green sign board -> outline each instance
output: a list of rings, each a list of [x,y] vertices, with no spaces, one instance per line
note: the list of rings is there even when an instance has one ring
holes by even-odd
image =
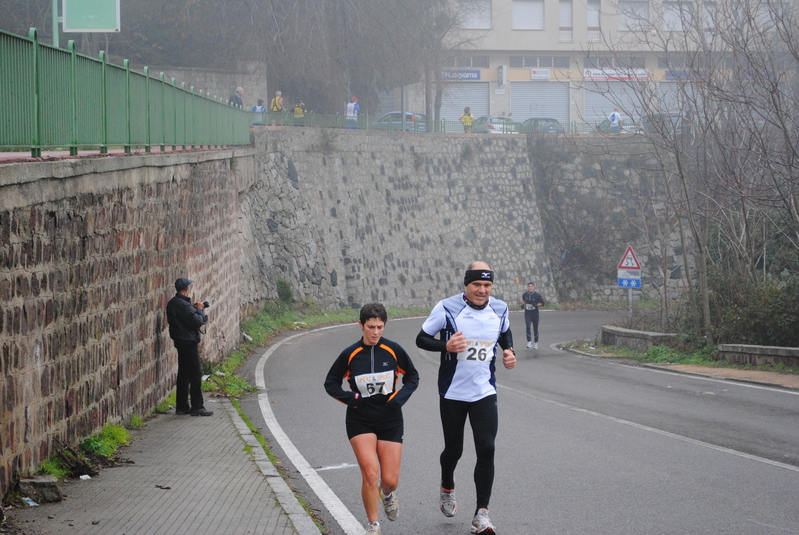
[[[120,32],[120,0],[63,0],[63,32]]]

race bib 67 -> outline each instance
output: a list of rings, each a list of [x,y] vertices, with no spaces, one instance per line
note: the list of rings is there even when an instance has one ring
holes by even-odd
[[[389,394],[393,392],[394,378],[394,370],[384,372],[358,375],[354,379],[361,396],[365,398],[374,395],[385,394]]]

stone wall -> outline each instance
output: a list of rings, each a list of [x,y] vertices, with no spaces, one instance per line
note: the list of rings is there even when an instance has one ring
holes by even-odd
[[[244,281],[242,287],[244,298],[253,302],[276,297],[275,280],[284,278],[293,284],[296,300],[311,297],[328,306],[356,306],[376,299],[393,306],[431,306],[441,298],[462,290],[463,270],[473,260],[486,260],[497,272],[494,295],[516,303],[531,279],[548,301],[557,302],[544,244],[525,136],[465,136],[461,134],[417,134],[265,127],[256,132],[258,179],[240,200],[243,217],[253,222],[243,248]]]
[[[495,295],[515,304],[531,278],[548,301],[557,301],[544,244],[526,141],[524,136],[477,136],[322,130],[306,128],[265,127],[255,132],[256,148],[138,156],[91,158],[0,166],[0,374],[0,490],[5,492],[16,474],[35,468],[53,449],[56,439],[71,445],[110,422],[127,422],[133,414],[145,415],[172,390],[176,371],[176,355],[168,336],[164,308],[179,275],[195,280],[193,298],[211,300],[210,323],[201,349],[203,357],[218,361],[238,343],[240,315],[276,295],[277,279],[289,280],[298,299],[312,298],[331,309],[377,300],[396,306],[427,306],[462,289],[463,270],[470,261],[487,260],[497,271]]]
[[[238,174],[230,172],[230,151],[0,165],[0,376],[0,492],[5,493],[16,475],[34,468],[52,452],[56,438],[69,445],[99,430],[105,422],[126,422],[134,414],[145,415],[168,394],[174,385],[177,357],[168,335],[164,311],[167,300],[174,294],[173,280],[182,275],[195,280],[194,298],[213,300],[206,337],[200,349],[206,358],[218,360],[238,342],[240,269],[237,228],[240,175],[252,173],[252,151],[239,151]]]
[[[652,157],[652,146],[641,136],[621,140],[611,136],[590,136],[566,138],[559,136],[531,136],[527,138],[538,207],[543,223],[543,231],[560,300],[595,301],[601,302],[627,300],[628,289],[617,287],[617,266],[628,245],[633,246],[642,268],[641,272],[643,287],[632,292],[634,301],[644,296],[655,297],[664,296],[664,283],[670,300],[680,298],[686,284],[685,273],[692,268],[690,255],[688,259],[689,269],[685,269],[685,251],[690,249],[690,243],[683,244],[676,219],[665,198],[662,171]]]

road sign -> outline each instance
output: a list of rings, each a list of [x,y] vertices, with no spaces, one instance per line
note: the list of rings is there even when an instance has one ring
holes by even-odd
[[[618,287],[623,288],[641,288],[641,278],[635,279],[624,279],[618,278]]]
[[[641,288],[641,266],[631,246],[628,246],[618,265],[618,287],[623,288]]]
[[[631,246],[628,246],[618,266],[618,269],[637,270],[641,270],[641,267],[635,254]]]

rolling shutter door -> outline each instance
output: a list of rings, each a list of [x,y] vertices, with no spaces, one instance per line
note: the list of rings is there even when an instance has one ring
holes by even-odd
[[[546,81],[544,82],[510,82],[511,116],[514,121],[521,122],[531,117],[549,117],[557,119],[562,125],[570,123],[569,108],[570,96],[568,84]]]
[[[618,106],[625,119],[637,120],[639,114],[637,110],[639,110],[638,100],[631,87],[624,82],[586,82],[585,87],[583,115],[583,120],[591,125],[600,123],[608,117],[613,110],[614,106]]]
[[[458,83],[449,83],[445,85],[441,108],[441,118],[450,121],[457,121],[463,113],[463,109],[468,106],[475,118],[489,114],[489,82],[460,82]]]

